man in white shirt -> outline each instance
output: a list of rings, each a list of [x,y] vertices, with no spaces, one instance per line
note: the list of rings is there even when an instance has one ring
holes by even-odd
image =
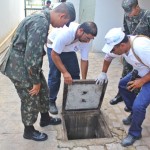
[[[95,23],[93,22],[85,22],[80,25],[76,23],[71,23],[69,27],[69,28],[65,26],[64,28],[60,29],[54,29],[55,31],[51,33],[48,37],[48,43],[49,41],[48,48],[48,54],[50,71],[49,72],[48,83],[50,95],[50,112],[53,114],[57,114],[58,112],[55,101],[56,101],[58,92],[59,91],[61,74],[62,73],[64,78],[64,82],[67,84],[71,84],[73,79],[80,79],[80,71],[76,54],[77,51],[80,51],[81,55],[81,71],[82,79],[86,79],[88,67],[88,56],[90,45],[89,41],[90,42],[97,34],[97,27]]]
[[[127,107],[131,109],[131,113],[130,116],[125,119],[123,119],[123,123],[126,125],[130,125],[130,126],[127,137],[126,137],[121,141],[122,146],[128,146],[133,144],[136,140],[141,138],[142,127],[141,126],[145,118],[146,110],[146,109],[150,103],[150,60],[149,62],[150,54],[150,39],[146,37],[130,36],[131,37],[126,36],[124,32],[119,28],[113,28],[106,34],[105,39],[106,43],[102,50],[106,53],[105,57],[102,71],[96,80],[97,85],[98,84],[102,84],[102,83],[107,81],[107,76],[106,74],[110,64],[113,58],[114,58],[118,55],[122,55],[126,60],[127,62],[133,66],[133,69],[137,70],[140,77],[132,81],[130,80],[132,75],[132,73],[127,74],[124,78],[121,79],[119,83],[119,87],[120,93],[124,100]],[[136,95],[133,91],[133,90],[138,88],[142,88],[137,96]]]
[[[138,2],[138,0],[122,0],[122,7],[124,11],[124,22],[123,20],[124,32],[128,35],[145,35],[149,37],[150,37],[150,11],[140,8],[140,6]],[[132,71],[132,66],[125,61],[125,59],[122,60],[123,65],[123,69],[121,78],[128,74],[128,73]],[[110,104],[113,105],[114,105],[124,100],[122,99],[121,95],[120,97],[119,90],[117,94],[114,98],[110,100]],[[126,106],[124,109],[125,111],[129,111],[129,110]],[[137,93],[138,95],[138,90]]]

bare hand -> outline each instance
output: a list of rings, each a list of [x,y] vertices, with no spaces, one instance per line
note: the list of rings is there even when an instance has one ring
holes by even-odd
[[[127,84],[127,88],[129,91],[133,91],[135,89],[141,88],[143,85],[144,84],[142,80],[140,78],[138,79],[137,79],[133,81],[128,82]]]
[[[33,85],[33,87],[29,92],[30,95],[33,96],[38,94],[39,93],[41,84],[39,83],[40,84]]]
[[[72,79],[71,75],[67,72],[66,71],[63,75],[64,79],[64,82],[67,84],[72,84]]]

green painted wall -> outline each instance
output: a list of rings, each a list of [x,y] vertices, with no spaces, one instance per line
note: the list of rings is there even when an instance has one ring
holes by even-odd
[[[79,17],[79,23],[81,23],[85,21],[94,21],[95,13],[95,8],[96,0],[80,0],[80,4]]]

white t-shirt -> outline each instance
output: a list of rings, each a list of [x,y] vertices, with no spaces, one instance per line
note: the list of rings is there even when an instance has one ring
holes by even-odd
[[[130,49],[128,54],[124,54],[122,55],[128,63],[132,65],[134,70],[135,69],[138,70],[138,75],[142,77],[146,75],[148,72],[149,74],[150,68],[150,40],[147,38],[143,37],[139,37],[135,39],[133,43],[133,47],[136,54],[141,60],[144,64],[143,64],[137,60],[137,59],[134,55],[131,49]],[[132,42],[133,40],[136,36],[130,36],[131,40]],[[111,57],[116,57],[115,55],[111,56],[112,54],[110,53],[108,54],[107,55]]]
[[[63,28],[55,29],[55,31],[52,31],[48,37],[48,39],[52,41],[53,43],[51,47],[53,50],[59,54],[61,54],[63,52],[75,52],[80,51],[81,55],[81,59],[84,60],[88,60],[88,56],[90,48],[90,44],[88,43],[80,42],[79,40],[75,40],[75,37],[77,29],[79,25],[79,24],[72,22],[69,27],[64,26]]]
[[[57,35],[62,29],[61,27],[59,28],[52,28],[52,30],[49,34],[48,36],[48,40],[50,40],[50,44],[49,42],[47,42],[47,46],[48,48],[52,48],[52,44],[54,40]],[[66,27],[66,26],[65,25],[65,27]]]

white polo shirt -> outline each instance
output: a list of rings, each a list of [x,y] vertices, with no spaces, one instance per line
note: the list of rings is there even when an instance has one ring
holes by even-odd
[[[50,39],[53,43],[51,48],[57,53],[60,54],[63,52],[75,52],[80,51],[81,55],[81,59],[84,60],[88,60],[88,56],[90,48],[90,43],[88,43],[80,42],[79,40],[75,40],[75,37],[77,29],[79,25],[79,24],[72,22],[69,27],[64,26],[63,28],[55,29],[55,31],[52,31],[48,37],[48,39]]]
[[[145,64],[143,64],[137,60],[137,59],[134,55],[131,49],[130,49],[128,54],[124,54],[122,55],[128,63],[132,65],[134,70],[135,69],[138,70],[138,75],[142,77],[146,75],[146,74],[150,72],[150,40],[147,38],[143,37],[139,37],[135,39],[133,43],[133,47],[136,54],[142,61]],[[106,54],[106,59],[107,61],[107,57],[117,57],[113,54],[109,53],[110,54]],[[132,42],[133,40],[136,36],[130,36],[131,40]]]

